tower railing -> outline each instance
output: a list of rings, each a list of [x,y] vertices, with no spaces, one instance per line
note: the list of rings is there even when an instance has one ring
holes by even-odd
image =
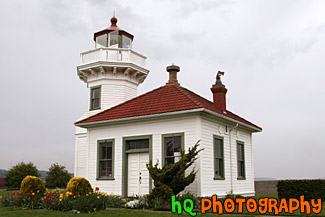
[[[100,61],[113,62],[120,62],[133,63],[141,67],[145,68],[146,62],[146,57],[130,49],[126,48],[98,48],[96,49],[81,53],[80,55],[81,61],[80,59],[81,65],[82,65]]]

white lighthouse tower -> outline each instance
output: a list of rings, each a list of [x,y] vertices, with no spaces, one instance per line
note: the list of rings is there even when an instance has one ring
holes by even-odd
[[[132,50],[132,45],[134,37],[133,35],[121,29],[117,25],[117,19],[114,15],[111,19],[111,26],[101,31],[94,33],[95,49],[84,52],[80,54],[80,64],[77,68],[79,78],[86,83],[89,91],[88,98],[88,109],[78,120],[86,118],[96,114],[109,108],[124,102],[137,96],[137,91],[138,85],[142,83],[148,75],[149,71],[146,67],[146,57]],[[75,165],[74,172],[76,176],[88,177],[88,166],[86,166],[88,162],[87,154],[89,149],[87,129],[76,127],[75,140]]]
[[[77,68],[79,78],[86,83],[89,90],[88,105],[88,111],[80,118],[86,118],[99,112],[119,104],[137,96],[137,86],[144,81],[149,72],[146,68],[146,57],[132,50],[133,35],[121,29],[117,25],[117,19],[115,16],[111,18],[111,26],[101,31],[94,33],[95,49],[84,52],[80,55],[81,60],[80,64]]]

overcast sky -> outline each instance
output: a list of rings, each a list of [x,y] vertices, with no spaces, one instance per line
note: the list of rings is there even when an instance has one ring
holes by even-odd
[[[172,63],[180,66],[179,81],[181,85],[212,101],[210,88],[215,81],[215,75],[218,70],[226,71],[222,81],[228,89],[227,98],[227,109],[262,127],[264,132],[253,135],[255,177],[294,178],[318,178],[325,177],[325,138],[325,1],[297,0],[247,1],[189,1],[122,1],[65,1],[1,0],[0,5],[0,68],[1,72],[0,101],[0,168],[7,169],[21,161],[32,162],[40,169],[46,170],[54,161],[66,166],[73,173],[74,161],[74,121],[86,111],[88,94],[86,86],[78,77],[76,68],[79,63],[79,53],[94,48],[93,33],[108,27],[114,10],[118,19],[118,25],[135,36],[133,44],[134,50],[148,57],[147,64],[150,74],[140,86],[137,93],[141,94],[165,84],[168,79],[166,66]]]

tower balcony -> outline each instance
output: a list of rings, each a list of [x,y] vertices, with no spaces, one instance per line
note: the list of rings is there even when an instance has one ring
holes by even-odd
[[[146,57],[130,49],[124,48],[98,48],[96,49],[81,53],[81,65],[95,62],[100,61],[115,62],[119,62],[132,63],[144,68],[145,68],[146,62]]]
[[[130,77],[130,81],[132,80],[139,84],[143,82],[149,71],[146,67],[146,57],[136,52],[129,48],[122,48],[102,47],[87,51],[80,54],[80,64],[78,67],[78,74],[81,80],[88,82],[94,78],[98,79],[98,75],[113,78],[117,76],[108,76],[107,74],[117,75],[122,73],[124,78]],[[117,77],[121,78],[120,76]]]

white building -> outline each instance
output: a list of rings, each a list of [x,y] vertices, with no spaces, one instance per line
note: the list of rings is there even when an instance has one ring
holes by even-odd
[[[75,148],[75,176],[81,176],[87,178],[93,186],[99,187],[102,191],[127,196],[146,194],[153,188],[151,179],[145,165],[151,158],[154,164],[158,159],[161,167],[167,163],[173,163],[179,159],[181,147],[186,150],[200,140],[201,148],[205,148],[199,155],[195,167],[198,172],[195,181],[185,189],[201,196],[214,195],[223,196],[230,192],[243,195],[254,195],[254,169],[252,151],[252,133],[262,131],[260,127],[226,110],[226,94],[227,90],[221,82],[219,75],[216,83],[211,89],[215,102],[211,102],[183,87],[178,83],[177,76],[180,67],[174,65],[168,66],[169,80],[165,85],[137,97],[137,88],[145,79],[149,72],[145,67],[146,57],[132,50],[133,35],[117,27],[117,19],[113,16],[110,27],[94,34],[96,49],[81,53],[81,63],[78,67],[78,76],[86,83],[89,90],[89,110],[74,124],[77,126]]]

